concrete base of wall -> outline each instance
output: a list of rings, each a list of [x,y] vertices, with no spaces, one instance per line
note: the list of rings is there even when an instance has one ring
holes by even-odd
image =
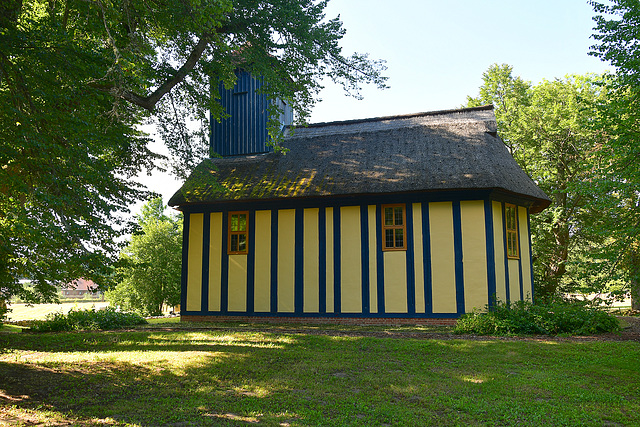
[[[301,324],[328,324],[367,325],[422,325],[445,326],[455,326],[458,319],[442,318],[354,318],[300,317],[261,317],[239,316],[223,316],[181,315],[180,322],[238,322],[261,323],[276,323],[280,324],[284,323]]]

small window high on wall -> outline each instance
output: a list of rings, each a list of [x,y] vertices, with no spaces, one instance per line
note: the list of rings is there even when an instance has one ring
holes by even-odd
[[[406,250],[406,218],[405,205],[382,205],[382,248],[385,251],[400,250]]]
[[[248,254],[248,212],[229,212],[228,223],[228,254]]]
[[[505,204],[505,223],[507,246],[507,257],[511,259],[519,259],[518,229],[517,212],[517,206],[510,204]]]

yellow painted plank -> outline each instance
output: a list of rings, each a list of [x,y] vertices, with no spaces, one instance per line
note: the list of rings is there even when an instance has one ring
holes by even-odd
[[[492,205],[494,244],[495,269],[496,277],[496,299],[503,302],[507,302],[506,293],[505,256],[504,237],[505,232],[502,217],[502,204],[493,200]]]
[[[384,267],[384,285],[385,313],[408,313],[407,292],[407,278],[406,265],[407,263],[405,251],[387,251],[383,253]]]
[[[362,281],[360,208],[358,206],[340,207],[340,216],[341,222],[340,226],[341,246],[341,310],[345,313],[362,313]]]
[[[209,263],[209,282],[208,311],[221,311],[221,289],[222,251],[222,237],[223,239],[222,224],[223,216],[221,212],[210,213],[210,244]]]
[[[487,258],[486,249],[486,230],[484,208],[484,201],[463,201],[460,203],[461,209],[461,223],[463,258],[464,293],[465,299],[465,312],[470,313],[474,308],[483,309],[489,303],[488,296]]]
[[[187,311],[201,311],[202,286],[202,268],[203,246],[203,232],[204,214],[198,213],[196,214],[190,214],[189,229],[187,280],[186,305]]]
[[[457,312],[456,303],[455,274],[455,259],[452,202],[435,202],[429,204],[429,225],[431,240],[432,289],[433,313],[453,313]]]
[[[413,213],[414,245],[414,261],[415,283],[415,313],[425,313],[424,271],[423,239],[422,220],[422,206],[419,202],[412,205]]]
[[[326,215],[326,312],[330,313],[334,312],[334,231],[333,208],[326,208],[325,217]]]
[[[369,241],[369,307],[370,313],[378,313],[377,287],[377,241],[378,231],[376,219],[376,205],[368,205],[368,217],[369,229],[368,231]]]
[[[278,282],[278,312],[295,312],[295,216],[295,209],[278,210],[278,268],[277,272]]]
[[[527,217],[528,213],[526,207],[518,207],[519,219],[519,229],[520,251],[522,267],[522,275],[524,295],[524,300],[532,301],[533,290],[531,276],[531,262],[529,240],[529,234]]]
[[[519,267],[520,261],[516,259],[509,259],[508,262],[509,282],[510,296],[510,301],[516,301],[520,300],[520,288]]]
[[[271,211],[267,210],[260,210],[255,213],[255,267],[254,290],[254,312],[269,312],[271,301]]]
[[[228,311],[245,312],[247,308],[246,304],[247,298],[247,255],[229,255],[228,290]]]
[[[304,313],[319,313],[319,209],[314,208],[312,209],[304,209],[304,240],[303,244],[304,250],[303,277],[304,275],[303,308]]]

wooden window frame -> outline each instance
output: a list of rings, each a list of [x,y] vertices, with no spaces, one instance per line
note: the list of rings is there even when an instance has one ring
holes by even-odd
[[[518,205],[505,203],[505,229],[506,245],[507,259],[520,259],[518,225]],[[509,214],[510,208],[513,212],[513,216],[511,219]]]
[[[407,251],[407,241],[406,218],[406,204],[386,204],[381,206],[381,223],[382,227],[381,232],[381,241],[382,251]],[[398,207],[402,207],[402,225],[385,225],[385,208],[395,208]],[[386,230],[391,230],[389,229],[397,230],[401,229],[403,236],[403,247],[386,247]]]
[[[227,254],[248,254],[249,240],[249,211],[230,211],[228,213],[227,236],[228,234],[227,250]],[[246,215],[246,225],[245,230],[232,230],[232,215]],[[232,235],[245,235],[245,250],[232,250]]]

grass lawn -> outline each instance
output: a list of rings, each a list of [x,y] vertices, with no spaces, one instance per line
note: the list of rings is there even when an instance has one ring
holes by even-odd
[[[47,314],[61,311],[67,314],[72,308],[81,309],[90,309],[94,307],[97,309],[108,306],[108,302],[96,301],[90,301],[90,302],[50,304],[37,304],[33,305],[21,304],[10,304],[9,307],[11,310],[7,315],[8,320],[12,320],[16,321],[23,320],[43,320]]]
[[[93,332],[44,334],[0,333],[0,424],[17,425],[198,426],[202,425],[327,426],[529,425],[624,426],[640,425],[640,342],[569,340],[436,339],[359,336],[337,336],[287,332],[274,326],[264,331],[202,329],[202,325],[168,324],[178,330],[158,330],[163,323],[155,322],[146,329],[118,332]]]

